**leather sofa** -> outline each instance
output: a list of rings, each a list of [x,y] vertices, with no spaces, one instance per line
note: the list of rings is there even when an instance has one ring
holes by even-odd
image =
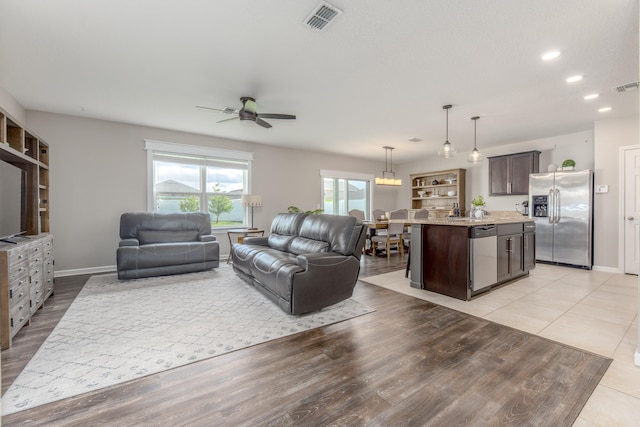
[[[263,237],[246,237],[243,244],[234,244],[232,248],[233,268],[238,275],[277,304],[285,312],[296,315],[313,311],[332,305],[351,297],[358,277],[360,266],[360,259],[366,236],[367,227],[354,217],[319,214],[291,213],[280,213],[273,219],[269,236]]]
[[[145,213],[125,213],[120,216],[120,242],[117,252],[117,270],[119,279],[131,279],[202,271],[219,266],[219,244],[211,233],[210,214],[199,213],[163,214]]]

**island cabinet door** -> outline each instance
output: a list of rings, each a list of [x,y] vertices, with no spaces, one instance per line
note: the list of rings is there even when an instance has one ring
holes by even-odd
[[[440,225],[424,225],[423,230],[422,260],[423,266],[423,289],[435,292],[464,300],[468,300],[470,296],[469,285],[469,245],[468,241],[469,231],[468,227],[462,226]]]
[[[523,274],[523,234],[515,234],[511,235],[498,236],[497,240],[498,252],[498,264],[497,268],[498,278],[498,283]]]
[[[523,234],[523,267],[524,271],[528,271],[534,269],[536,264],[535,251],[535,232],[528,232]]]

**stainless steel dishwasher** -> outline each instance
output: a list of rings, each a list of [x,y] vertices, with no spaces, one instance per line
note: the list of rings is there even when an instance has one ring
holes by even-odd
[[[470,289],[475,292],[491,286],[497,282],[497,228],[495,224],[485,225],[471,227],[470,236]]]

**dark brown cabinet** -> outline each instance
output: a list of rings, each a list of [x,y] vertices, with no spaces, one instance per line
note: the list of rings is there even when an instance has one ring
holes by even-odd
[[[523,242],[524,238],[522,222],[517,224],[512,224],[498,225],[497,250],[498,251],[497,258],[497,277],[499,283],[519,276],[525,273],[523,258]]]
[[[435,225],[424,224],[422,228],[422,247],[420,258],[422,273],[423,289],[435,292],[463,300],[468,300],[470,296],[469,289],[469,228],[461,226]]]
[[[516,195],[528,195],[529,177],[529,173],[539,173],[539,151],[531,151],[527,152],[493,157],[489,157],[489,187],[491,196]]]
[[[536,259],[535,246],[535,222],[529,222],[524,224],[523,245],[523,266],[525,271],[531,270],[535,268]]]

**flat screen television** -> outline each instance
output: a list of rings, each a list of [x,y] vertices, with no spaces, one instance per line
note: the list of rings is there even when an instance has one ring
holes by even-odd
[[[26,199],[23,195],[25,188],[26,172],[18,167],[4,161],[0,161],[0,239],[10,239],[14,236],[26,233]]]

